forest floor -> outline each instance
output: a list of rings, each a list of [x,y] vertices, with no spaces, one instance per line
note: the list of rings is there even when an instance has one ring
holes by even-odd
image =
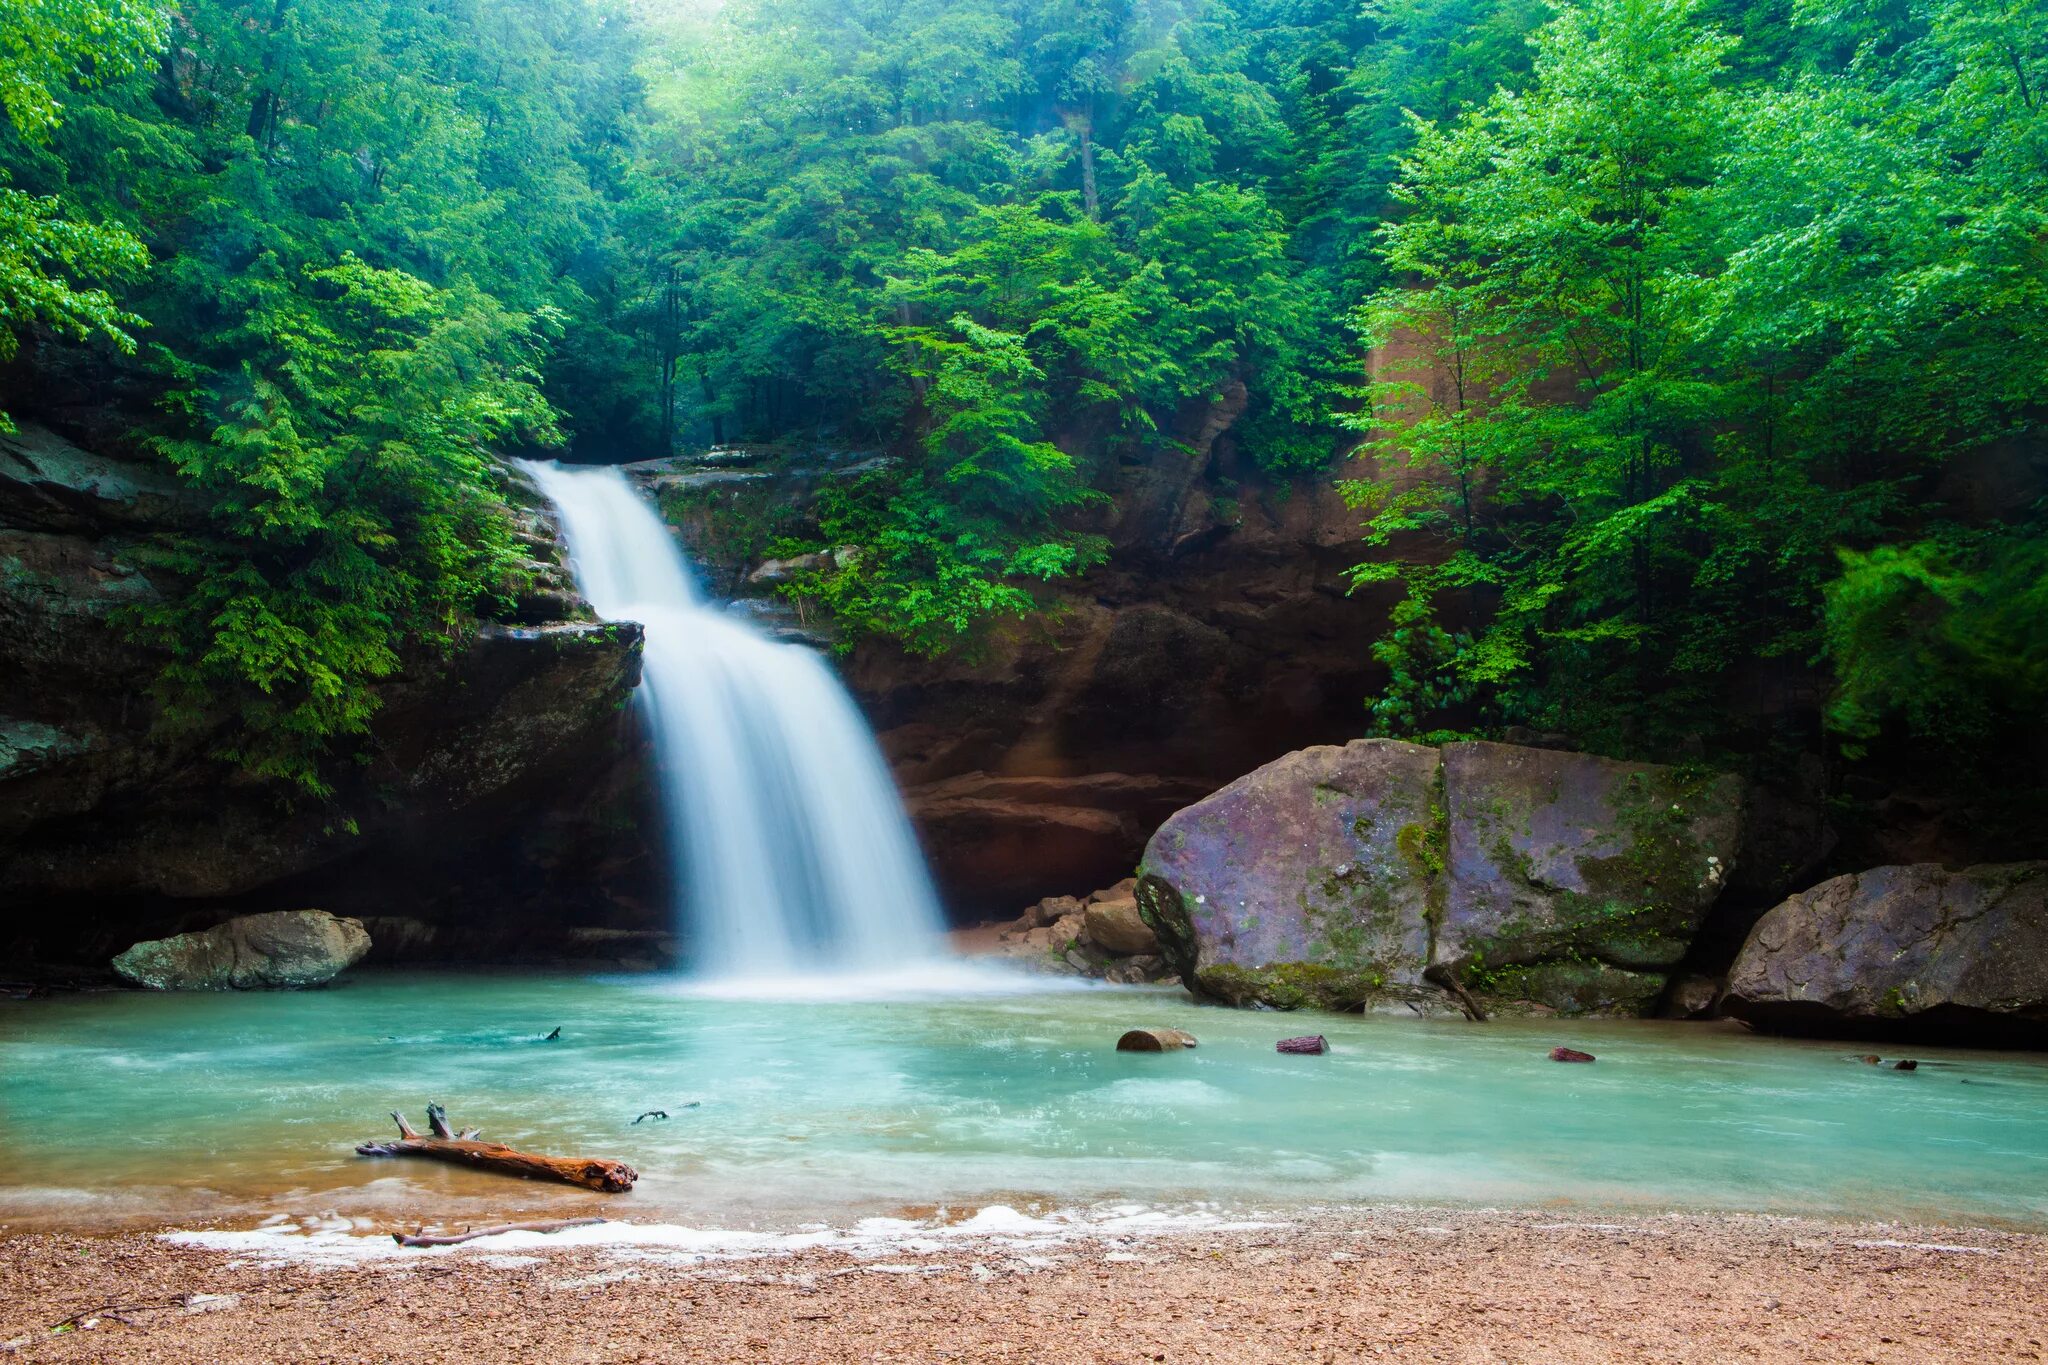
[[[190,1247],[135,1232],[102,1237],[31,1235],[0,1239],[0,1358],[51,1361],[550,1362],[1147,1362],[1968,1362],[2041,1360],[2048,1347],[2048,1235],[1685,1214],[1600,1221],[1537,1213],[1355,1210],[1317,1214],[1279,1226],[1113,1240],[1081,1239],[1023,1250],[997,1239],[908,1254],[808,1251],[708,1263],[628,1248],[490,1249],[490,1243],[333,1265]]]

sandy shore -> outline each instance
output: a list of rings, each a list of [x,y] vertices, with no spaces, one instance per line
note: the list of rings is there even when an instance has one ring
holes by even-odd
[[[349,1265],[316,1265],[171,1244],[154,1235],[22,1236],[0,1242],[0,1353],[36,1361],[576,1362],[630,1361],[1429,1362],[1974,1362],[2042,1359],[2048,1332],[2048,1235],[1737,1217],[1675,1216],[1596,1222],[1528,1214],[1375,1210],[1324,1214],[1270,1228],[1074,1240],[1049,1247],[976,1240],[934,1251],[811,1251],[705,1262],[612,1247],[508,1252],[490,1243]]]

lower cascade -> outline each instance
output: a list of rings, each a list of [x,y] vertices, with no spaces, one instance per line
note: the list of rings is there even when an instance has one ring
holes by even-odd
[[[653,734],[681,914],[693,967],[702,976],[749,977],[820,971],[870,972],[941,954],[943,916],[894,783],[861,714],[827,665],[807,647],[775,642],[705,600],[665,523],[618,470],[529,463],[524,466],[560,513],[578,585],[602,618],[639,621],[645,628],[644,681],[638,692]]]

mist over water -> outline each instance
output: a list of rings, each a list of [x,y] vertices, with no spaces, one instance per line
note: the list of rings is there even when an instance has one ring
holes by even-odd
[[[809,973],[897,975],[921,962],[945,963],[942,914],[892,778],[860,713],[828,666],[810,649],[773,641],[705,599],[667,526],[618,470],[527,463],[524,467],[560,512],[578,585],[604,619],[638,621],[645,626],[644,679],[637,695],[653,734],[688,962],[699,977],[766,982]]]

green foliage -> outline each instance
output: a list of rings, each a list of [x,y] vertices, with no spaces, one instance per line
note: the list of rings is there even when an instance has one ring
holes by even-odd
[[[21,135],[0,147],[0,170],[24,188],[0,191],[0,346],[12,350],[14,329],[35,329],[35,366],[59,387],[85,379],[127,394],[140,439],[206,497],[208,525],[152,549],[163,599],[133,613],[131,629],[170,658],[156,690],[167,722],[217,732],[222,757],[315,796],[331,790],[334,760],[360,748],[379,702],[376,685],[406,666],[429,666],[517,587],[521,570],[493,452],[561,439],[543,368],[567,317],[590,308],[576,271],[602,236],[617,112],[634,91],[605,7],[574,0],[438,5],[317,0],[188,0],[171,27],[135,4],[26,1],[0,7],[0,49],[11,55],[0,94]],[[73,289],[79,275],[113,280],[120,294]],[[112,340],[116,354],[68,346],[92,333]],[[137,348],[129,334],[146,323],[151,344]]]
[[[2048,704],[2048,538],[2038,534],[1995,534],[1967,541],[1927,542],[1843,552],[1843,573],[1826,591],[1826,639],[1840,677],[1828,717],[1859,752],[1894,718],[1912,735],[1964,753],[1998,739],[2009,717],[2039,718]]]
[[[743,439],[873,445],[889,459],[827,488],[814,516],[758,508],[747,543],[822,557],[785,591],[832,614],[843,642],[878,636],[935,655],[1027,616],[1107,554],[1101,503],[1135,465],[1182,460],[1218,427],[1268,507],[1323,470],[1353,428],[1372,471],[1343,485],[1365,528],[1356,588],[1388,604],[1372,730],[1437,737],[1533,724],[1609,750],[1739,742],[1730,697],[1812,731],[1750,742],[1811,747],[1824,720],[1844,754],[1901,745],[1992,755],[2026,734],[2043,696],[2041,417],[2048,363],[2048,11],[2028,0],[1752,4],[1713,0],[1192,0],[1160,10],[1108,0],[749,0],[691,13],[599,0],[184,0],[0,0],[0,364],[38,401],[107,403],[210,501],[207,530],[159,547],[171,593],[136,623],[172,656],[161,691],[174,716],[221,727],[231,757],[314,792],[366,734],[381,679],[448,646],[517,585],[494,448],[570,441],[595,458]],[[1218,518],[1255,504],[1217,470],[1208,489]]]
[[[1178,453],[1185,429],[1243,384],[1239,440],[1257,462],[1279,475],[1315,471],[1332,456],[1333,301],[1301,258],[1280,203],[1297,166],[1276,87],[1282,76],[1253,45],[1265,11],[1208,0],[1159,16],[1096,0],[1052,7],[1035,0],[959,0],[903,7],[866,0],[746,0],[676,29],[649,74],[655,119],[631,175],[636,289],[662,325],[651,377],[662,441],[773,440],[819,430],[893,449],[908,465],[887,496],[870,491],[834,523],[859,562],[802,588],[826,601],[850,636],[879,632],[926,652],[1031,606],[1033,581],[1079,573],[1101,553],[1074,513],[1125,464]]]
[[[2040,506],[1998,508],[2023,520],[1994,532],[1943,490],[1942,469],[1960,458],[2011,464],[2038,443],[2048,302],[2048,116],[2031,92],[2048,66],[2048,28],[2036,7],[1931,0],[1904,25],[1869,28],[1844,52],[1817,6],[1765,35],[1776,51],[1749,56],[1685,0],[1588,0],[1565,8],[1535,36],[1530,82],[1449,119],[1417,123],[1395,194],[1406,210],[1382,232],[1390,283],[1359,314],[1360,330],[1385,356],[1361,418],[1382,476],[1347,485],[1373,555],[1355,581],[1399,584],[1406,597],[1375,652],[1393,676],[1374,713],[1387,729],[1530,722],[1604,748],[1676,748],[1726,709],[1730,680],[1827,665],[1837,684],[1825,717],[1857,751],[1895,716],[1911,734],[1982,741],[2036,713],[2048,612],[2024,575],[2039,568]]]
[[[158,693],[173,721],[212,721],[222,698],[235,699],[243,720],[221,755],[262,776],[286,779],[317,795],[329,790],[318,763],[333,739],[364,734],[378,702],[370,685],[397,672],[408,643],[444,651],[461,638],[476,613],[515,587],[521,563],[496,486],[490,451],[508,440],[549,438],[553,415],[535,387],[538,340],[527,321],[473,290],[436,290],[414,277],[345,256],[339,266],[271,280],[244,325],[268,343],[233,376],[216,376],[195,397],[225,420],[201,434],[158,443],[178,471],[212,495],[217,538],[180,541],[159,556],[183,592],[136,613],[142,635],[172,655]]]
[[[134,277],[147,264],[147,251],[136,238],[119,227],[82,218],[56,195],[31,195],[11,186],[5,168],[0,166],[0,363],[15,358],[21,331],[43,326],[76,341],[101,336],[125,353],[135,350],[131,331],[144,320],[120,309],[105,289],[80,286],[82,279],[121,280]],[[0,0],[0,110],[16,136],[33,147],[46,143],[61,123],[64,93],[126,76],[164,35],[163,18],[154,7],[115,0]],[[13,429],[4,410],[0,409],[0,432]]]

